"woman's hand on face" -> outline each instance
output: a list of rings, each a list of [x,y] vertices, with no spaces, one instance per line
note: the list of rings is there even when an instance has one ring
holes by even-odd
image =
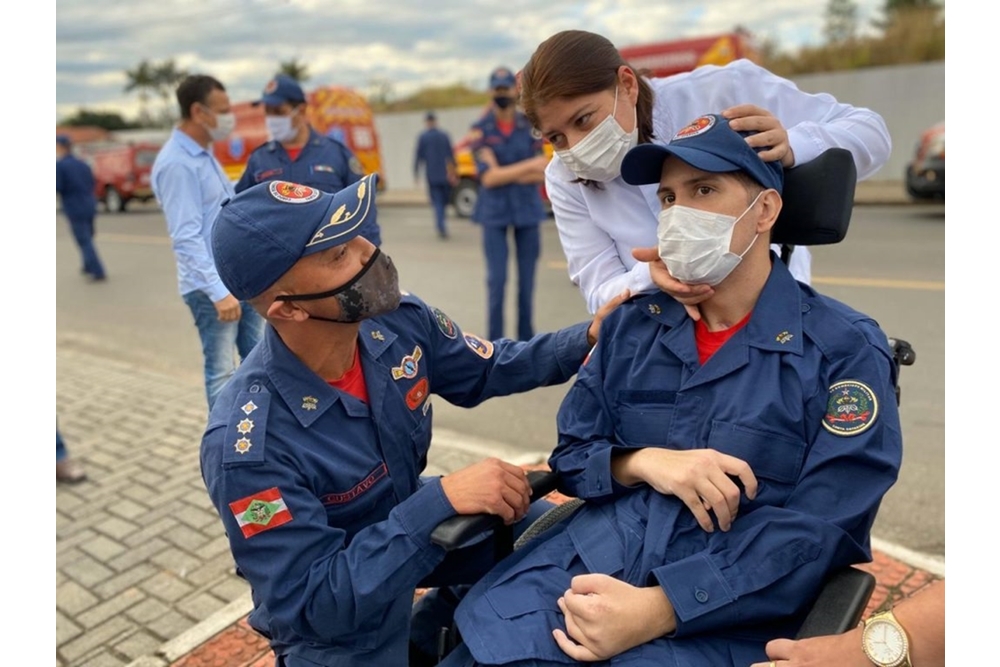
[[[783,167],[789,168],[795,165],[794,154],[790,145],[787,131],[783,126],[780,120],[768,111],[755,105],[747,104],[731,107],[723,111],[721,115],[730,120],[730,127],[736,131],[753,131],[757,133],[746,138],[747,144],[755,148],[769,147],[758,154],[763,161],[780,161]]]
[[[702,302],[714,295],[714,289],[709,285],[689,285],[678,280],[672,276],[664,263],[660,258],[656,246],[647,248],[636,248],[631,251],[634,259],[648,263],[651,278],[654,284],[684,306],[691,318],[698,321],[701,317],[697,304]]]

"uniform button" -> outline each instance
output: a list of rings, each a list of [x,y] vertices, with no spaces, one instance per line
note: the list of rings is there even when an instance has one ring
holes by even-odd
[[[809,312],[810,308],[809,304],[802,304],[801,307],[801,312],[805,313]]]
[[[250,393],[259,393],[261,388],[258,384],[254,384],[249,389]]]
[[[707,591],[700,589],[696,589],[695,596],[696,600],[701,603],[707,602],[709,598],[709,595]]]

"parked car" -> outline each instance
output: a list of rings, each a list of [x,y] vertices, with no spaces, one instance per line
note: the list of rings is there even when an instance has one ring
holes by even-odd
[[[906,190],[911,197],[918,200],[944,199],[945,193],[945,123],[942,121],[925,130],[917,143],[913,158],[906,168]]]

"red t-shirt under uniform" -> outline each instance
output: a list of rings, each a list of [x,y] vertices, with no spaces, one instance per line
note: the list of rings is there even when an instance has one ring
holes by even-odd
[[[752,313],[748,313],[740,322],[729,328],[718,331],[709,331],[703,319],[695,321],[695,328],[696,344],[698,351],[700,363],[704,365],[711,356],[728,340],[744,326],[746,325]]]

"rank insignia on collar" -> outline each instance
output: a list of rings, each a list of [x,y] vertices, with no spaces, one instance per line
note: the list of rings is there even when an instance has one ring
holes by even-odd
[[[253,428],[254,424],[252,420],[248,419],[242,419],[237,425],[237,431],[242,434],[246,434],[251,432]]]
[[[377,330],[376,331],[372,331],[370,335],[373,339],[385,342],[385,338],[381,331]]]
[[[235,451],[241,455],[247,453],[250,449],[252,445],[251,441],[248,438],[243,437],[236,441],[235,446]]]
[[[316,410],[318,406],[318,401],[315,397],[311,396],[305,396],[302,400],[303,402],[301,408],[307,410]]]
[[[419,361],[422,357],[422,351],[418,344],[414,349],[412,354],[404,356],[401,361],[399,366],[391,369],[392,375],[394,380],[398,380],[402,378],[411,379],[416,376],[419,368]]]
[[[870,428],[876,421],[879,409],[877,397],[870,387],[862,382],[854,380],[846,380],[835,383],[830,387],[826,413],[822,422],[825,429],[835,435],[846,436],[859,434]]]
[[[248,415],[252,413],[253,411],[257,409],[256,405],[253,401],[249,401],[241,408],[244,413]]]
[[[783,331],[776,336],[776,341],[783,344],[787,343],[793,339],[794,335],[787,331]]]
[[[657,304],[649,304],[648,309],[651,314],[657,315],[661,314],[661,307]]]

